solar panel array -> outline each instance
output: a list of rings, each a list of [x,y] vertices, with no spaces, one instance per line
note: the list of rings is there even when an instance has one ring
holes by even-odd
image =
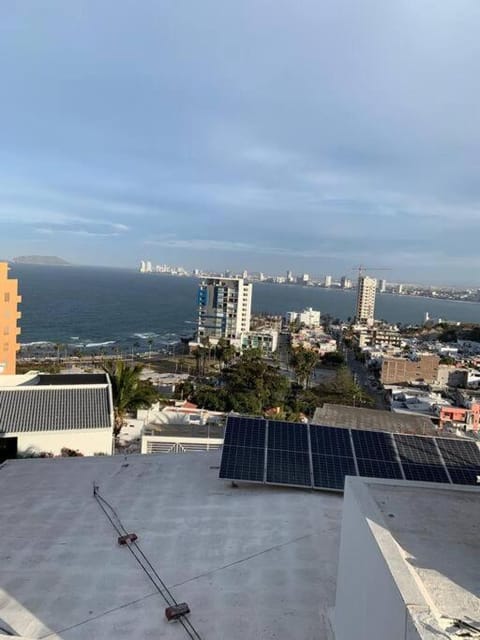
[[[268,420],[261,418],[230,416],[227,421],[220,472],[220,478],[258,482],[279,485],[343,491],[346,475],[392,479],[400,479],[457,484],[476,485],[480,472],[480,450],[475,442],[457,439],[409,435]]]

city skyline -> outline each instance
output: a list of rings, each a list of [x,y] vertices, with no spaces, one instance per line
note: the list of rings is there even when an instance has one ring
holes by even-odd
[[[350,1],[318,3],[306,0],[300,9],[288,3],[255,3],[251,0],[227,8],[213,1],[188,7],[145,0],[140,7],[86,1],[81,8],[52,0],[48,7],[14,5],[0,10],[0,68],[8,90],[0,106],[0,115],[5,126],[0,153],[0,254],[5,260],[19,254],[57,254],[74,263],[126,267],[139,262],[149,252],[158,254],[158,261],[214,270],[224,269],[280,272],[288,265],[297,272],[345,274],[358,262],[389,267],[391,281],[475,285],[480,266],[476,240],[480,230],[480,192],[476,168],[480,139],[476,118],[480,89],[478,75],[480,6],[471,0],[460,0],[453,6],[429,2],[391,4],[368,0],[361,7]]]

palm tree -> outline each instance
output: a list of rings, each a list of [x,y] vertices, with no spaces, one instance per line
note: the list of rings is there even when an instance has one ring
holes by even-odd
[[[141,380],[140,376],[143,366],[138,364],[131,366],[121,359],[114,362],[110,362],[103,366],[104,371],[109,375],[112,387],[112,396],[115,416],[114,429],[114,435],[117,436],[125,422],[125,417],[128,411],[132,411],[142,407],[146,408],[150,406],[158,399],[158,394],[149,380]]]
[[[154,340],[153,342],[153,338],[149,338],[147,342],[148,342],[149,348],[149,360],[151,359],[152,347]]]

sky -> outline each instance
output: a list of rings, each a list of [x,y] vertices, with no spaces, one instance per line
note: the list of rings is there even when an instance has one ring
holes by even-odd
[[[299,0],[202,0],[85,0],[2,1],[0,11],[0,256],[7,259],[24,254],[57,255],[74,263],[134,267],[143,259],[195,268],[262,271],[268,273],[355,274],[351,269],[361,264],[391,281],[480,285],[480,37],[480,3],[476,0]]]

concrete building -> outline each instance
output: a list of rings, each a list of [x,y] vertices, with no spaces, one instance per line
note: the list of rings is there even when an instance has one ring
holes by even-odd
[[[480,591],[478,572],[480,512],[478,508],[479,488],[453,485],[348,477],[344,497],[332,493],[227,481],[217,478],[221,455],[217,450],[177,455],[141,455],[71,459],[6,461],[0,468],[3,519],[0,552],[2,560],[2,596],[0,600],[0,620],[5,639],[94,640],[175,640],[188,637],[181,623],[167,623],[163,595],[167,595],[145,562],[140,566],[141,552],[177,602],[187,602],[191,612],[185,619],[204,640],[353,640],[436,640],[441,638],[474,637],[474,632],[459,634],[458,620],[477,625]],[[129,549],[117,543],[119,522],[139,538]],[[117,515],[108,520],[110,504]]]
[[[382,293],[386,292],[387,283],[386,279],[380,279],[379,282],[378,290]]]
[[[423,354],[410,358],[402,357],[388,357],[383,359],[380,377],[380,381],[385,385],[416,383],[422,382],[428,384],[432,384],[437,382],[440,358],[436,355],[432,354]]]
[[[111,455],[113,451],[113,430],[114,420],[111,387],[108,377],[104,374],[92,375],[40,375],[20,376],[19,385],[12,384],[0,388],[0,438],[16,439],[18,453],[29,452],[37,455],[43,453],[60,455],[63,448],[79,451],[82,455]]]
[[[21,301],[21,296],[18,295],[18,281],[8,277],[8,264],[5,262],[0,262],[0,375],[14,375],[16,371],[16,355],[20,347],[17,341],[18,336],[21,330],[17,325],[17,320],[21,318],[21,314],[18,310],[18,305]]]
[[[398,294],[403,294],[404,292],[404,286],[403,284],[399,284],[398,287],[397,292],[398,290]]]
[[[342,276],[341,280],[340,281],[340,285],[342,289],[351,289],[352,287],[352,280],[346,277],[347,276]]]
[[[385,327],[377,326],[379,327],[362,327],[354,332],[357,341],[360,348],[370,347],[374,348],[379,347],[392,347],[397,348],[401,347],[403,340],[401,335],[397,328]]]
[[[331,287],[332,283],[332,276],[330,275],[326,275],[325,278],[324,282],[324,286],[327,288]]]
[[[370,277],[366,275],[360,275],[358,279],[356,310],[356,321],[362,324],[373,325],[374,321],[375,300],[376,290],[376,279]]]
[[[50,460],[11,460],[0,468],[3,521],[0,539],[1,580],[0,625],[17,637],[54,640],[189,640],[181,623],[167,623],[164,600],[128,549],[117,544],[118,535],[92,494],[93,482],[129,531],[136,532],[140,548],[178,602],[187,602],[192,612],[187,617],[203,640],[327,639],[329,632],[328,612],[333,606],[342,502],[341,495],[242,484],[234,489],[230,482],[219,480],[220,452],[206,451],[173,455],[139,455]]]
[[[292,283],[294,282],[294,278],[293,274],[291,270],[287,270],[286,275],[286,282],[288,283]]]
[[[297,281],[298,284],[304,285],[308,285],[310,280],[310,276],[308,273],[304,273],[300,276],[298,276]]]
[[[312,328],[319,327],[321,323],[320,320],[321,316],[321,312],[309,307],[300,312],[293,311],[287,312],[285,318],[288,325],[293,322],[297,322],[303,325],[307,328]]]
[[[478,432],[480,425],[480,403],[472,403],[470,408],[456,407],[442,407],[440,410],[440,414],[439,427],[446,429],[456,429],[464,431],[473,431]]]
[[[242,334],[239,340],[234,340],[233,342],[234,346],[238,341],[238,345],[241,351],[248,349],[259,349],[268,354],[273,353],[277,350],[278,344],[278,331],[271,329],[266,329],[262,330],[252,331]]]
[[[252,284],[246,284],[243,278],[233,278],[213,277],[205,279],[199,286],[198,295],[198,320],[197,337],[199,341],[207,337],[214,341],[223,338],[230,340],[239,339],[242,334],[247,333],[250,329],[252,290]]]

